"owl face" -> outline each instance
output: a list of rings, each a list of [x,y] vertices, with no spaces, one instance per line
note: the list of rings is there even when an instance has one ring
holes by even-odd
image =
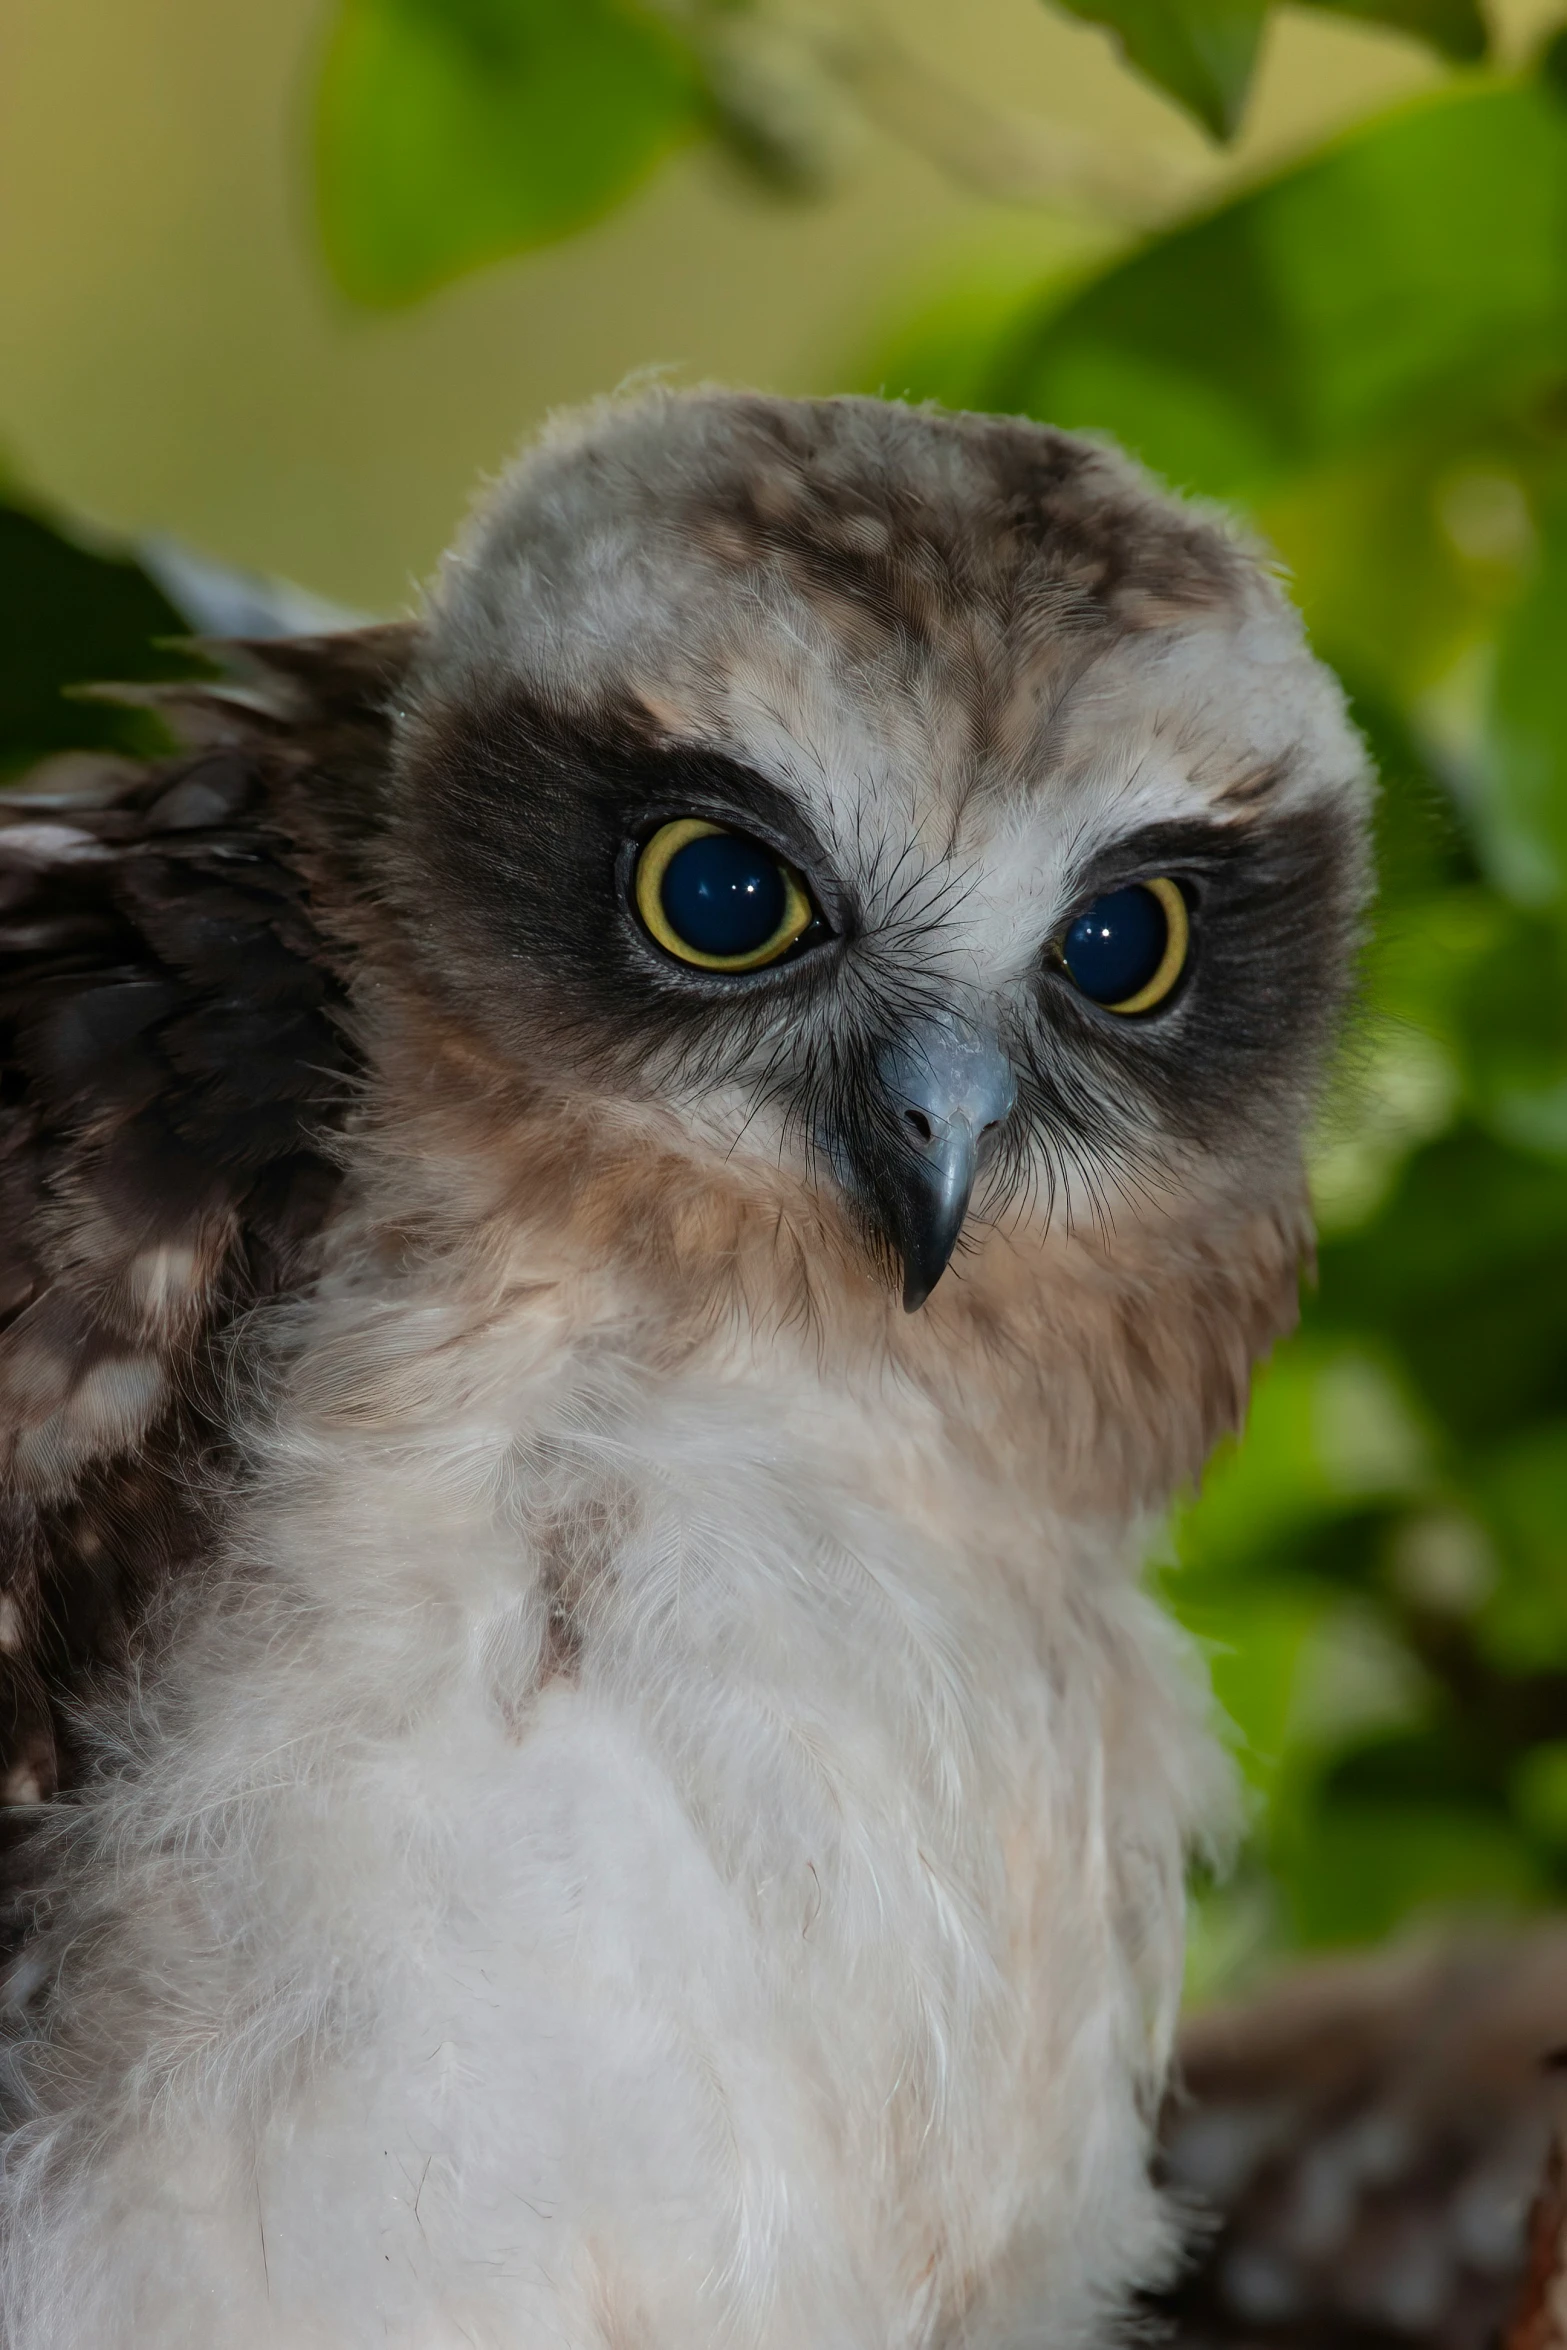
[[[1024,423],[930,415],[867,400],[798,404],[701,394],[604,410],[524,463],[447,567],[403,718],[392,883],[442,1000],[538,1088],[657,1106],[693,1149],[833,1196],[908,1309],[924,1304],[957,1249],[999,1225],[1016,1234],[1298,1184],[1298,1130],[1344,980],[1362,882],[1363,754],[1286,604],[1247,554],[1101,450]]]

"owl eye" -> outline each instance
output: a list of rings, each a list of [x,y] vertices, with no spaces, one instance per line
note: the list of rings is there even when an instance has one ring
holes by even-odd
[[[1180,977],[1188,957],[1190,929],[1185,897],[1175,881],[1162,877],[1115,890],[1098,898],[1068,926],[1059,950],[1067,972],[1082,993],[1114,1013],[1130,1016],[1151,1010],[1166,998]]]
[[[662,825],[642,847],[635,867],[634,898],[641,920],[655,941],[678,960],[708,970],[736,973],[760,969],[781,959],[818,918],[802,879],[766,846],[702,819],[680,819]]]

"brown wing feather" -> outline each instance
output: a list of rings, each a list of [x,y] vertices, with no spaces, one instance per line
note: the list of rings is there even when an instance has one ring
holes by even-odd
[[[77,761],[67,779],[45,773],[0,798],[0,1798],[23,1807],[70,1781],[77,1768],[69,1702],[85,1677],[121,1656],[146,1599],[205,1545],[204,1502],[229,1446],[216,1341],[240,1311],[304,1281],[338,1181],[329,1146],[350,1088],[354,1055],[343,1024],[363,847],[372,836],[387,763],[388,700],[409,652],[406,629],[240,647],[255,690],[152,689],[186,750],[156,765]]]
[[[1197,2018],[1182,2038],[1183,2093],[1167,2110],[1163,2155],[1171,2185],[1216,2222],[1170,2306],[1180,2344],[1317,2350],[1489,2350],[1524,2301],[1531,2211],[1567,2101],[1567,1929],[1557,1924],[1528,1934],[1303,1967],[1257,2001]]]

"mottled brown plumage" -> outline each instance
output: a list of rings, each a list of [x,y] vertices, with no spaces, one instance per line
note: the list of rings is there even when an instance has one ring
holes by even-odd
[[[340,638],[233,649],[256,690],[150,689],[189,748],[164,763],[64,760],[0,800],[0,1641],[0,1792],[11,1818],[80,1773],[73,1702],[86,1681],[124,1663],[140,1611],[207,1539],[212,1494],[231,1471],[223,1338],[240,1314],[299,1283],[339,1182],[330,1147],[355,1055],[344,1024],[346,936],[360,878],[341,843],[368,842],[385,773],[388,698],[406,644],[404,631],[382,628]],[[338,908],[338,932],[324,935],[315,904]]]
[[[1223,2345],[1262,2350],[1487,2350],[1526,2309],[1530,2209],[1546,2183],[1548,2154],[1567,2114],[1567,1928],[1555,1924],[1510,1938],[1492,1935],[1295,1966],[1268,1993],[1194,2018],[1180,2043],[1180,2090],[1165,2112],[1163,2163],[1172,2187],[1209,2221],[1181,2290],[1168,2303],[1183,2350]]]

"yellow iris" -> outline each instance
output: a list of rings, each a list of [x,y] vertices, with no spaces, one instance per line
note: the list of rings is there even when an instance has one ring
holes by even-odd
[[[1190,932],[1189,917],[1185,898],[1179,886],[1170,878],[1158,877],[1142,884],[1159,903],[1166,918],[1166,940],[1163,954],[1152,976],[1134,995],[1105,1007],[1118,1015],[1135,1015],[1154,1008],[1169,994],[1180,977],[1188,957]]]
[[[721,826],[689,817],[661,825],[642,848],[634,874],[634,898],[640,918],[655,941],[678,960],[702,969],[731,973],[754,971],[778,960],[799,940],[816,916],[801,879],[779,857]],[[732,894],[747,895],[763,884],[758,909],[766,908],[771,925],[757,943],[739,952],[715,953],[678,929],[665,896],[674,861],[694,844],[707,840],[733,843],[754,860],[748,875],[742,861],[731,874],[715,874],[713,894],[720,895],[726,885]],[[750,892],[734,886],[750,882]]]

